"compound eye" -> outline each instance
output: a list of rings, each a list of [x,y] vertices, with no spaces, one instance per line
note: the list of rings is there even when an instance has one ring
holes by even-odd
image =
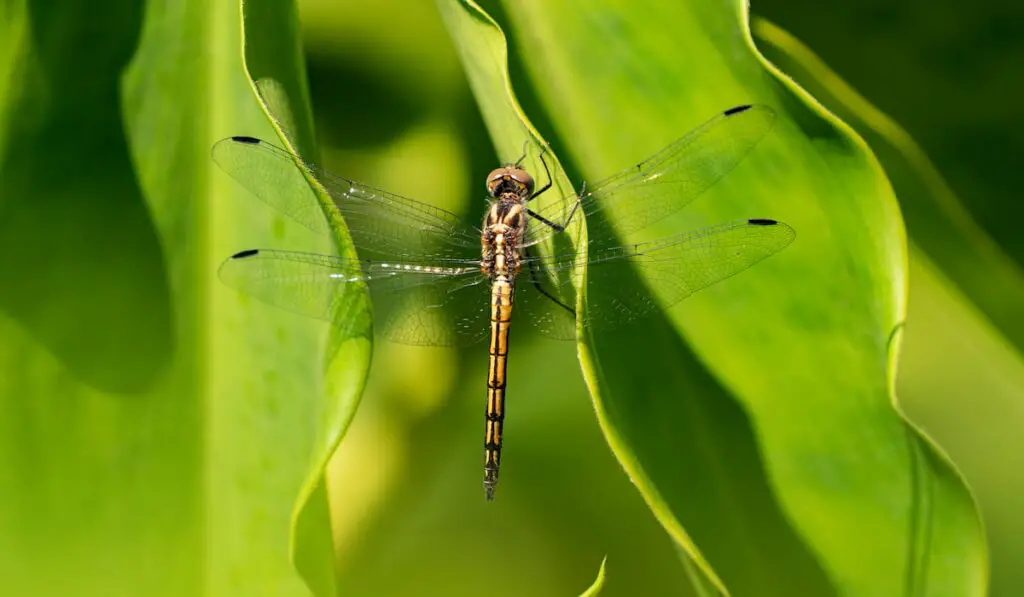
[[[521,168],[514,168],[509,171],[509,175],[512,179],[521,184],[526,188],[527,194],[532,194],[534,187],[534,178]]]
[[[494,193],[497,187],[508,174],[508,169],[503,167],[491,171],[487,178],[487,188],[489,192]]]

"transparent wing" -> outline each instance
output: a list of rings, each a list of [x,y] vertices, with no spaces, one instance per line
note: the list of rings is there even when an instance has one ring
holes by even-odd
[[[658,309],[666,309],[700,290],[739,273],[788,246],[795,238],[795,230],[783,223],[766,219],[752,219],[714,226],[649,242],[607,248],[589,252],[587,267],[588,294],[585,324],[595,328],[610,329],[649,314]],[[524,261],[517,287],[517,303],[522,302],[531,319],[545,335],[560,339],[574,338],[573,315],[570,308],[575,304],[573,278],[576,274],[576,255],[567,255],[532,258]],[[635,272],[640,272],[644,283],[637,283]]]
[[[374,307],[387,314],[377,321],[380,334],[390,340],[407,344],[439,346],[469,345],[485,337],[489,330],[488,311],[489,307],[487,278],[480,273],[479,261],[459,260],[425,263],[412,260],[389,262],[349,259],[313,253],[259,249],[240,252],[223,262],[219,270],[220,278],[228,285],[269,304],[300,314],[333,322],[347,283],[365,282],[371,291]]]
[[[555,340],[574,340],[576,335],[575,288],[572,284],[572,277],[577,273],[573,265],[577,257],[568,254],[551,257],[537,257],[528,247],[516,280],[513,320],[528,321],[544,335]]]
[[[274,208],[317,233],[329,234],[330,228],[317,200],[300,169],[304,170],[323,185],[343,218],[361,257],[379,258],[422,251],[454,258],[466,255],[465,249],[480,249],[480,232],[462,222],[458,216],[439,208],[337,176],[274,145],[252,137],[230,137],[216,143],[212,150],[214,162],[253,194]]]
[[[586,194],[581,197],[579,209],[588,216],[608,209],[614,220],[615,229],[619,235],[639,230],[684,208],[731,171],[765,135],[774,124],[775,114],[771,108],[761,105],[734,107],[706,122],[644,161],[617,174],[588,187]],[[564,221],[568,203],[577,201],[577,196],[572,195],[534,211],[539,215],[557,224]],[[531,247],[555,234],[555,230],[533,220],[522,243]],[[602,243],[610,235],[610,231],[596,231],[598,236],[591,236],[591,242]]]

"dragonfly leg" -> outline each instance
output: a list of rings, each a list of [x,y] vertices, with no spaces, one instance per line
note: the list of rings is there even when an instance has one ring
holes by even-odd
[[[524,142],[523,146],[522,151],[523,152],[521,156],[513,165],[518,168],[526,158],[528,154],[527,148],[531,139],[527,138]]]
[[[548,190],[552,187],[553,182],[547,162],[544,158],[544,154],[547,150],[547,146],[543,146],[540,151],[539,158],[544,168],[547,178],[547,184],[533,193],[527,201],[531,201]]]
[[[528,259],[530,274],[530,283],[534,286],[537,291],[550,300],[570,313],[574,318],[576,314],[575,309],[567,305],[550,293],[544,289],[541,285],[539,277],[538,264],[533,260]],[[527,248],[526,254],[529,258],[529,251]]]
[[[563,224],[557,224],[538,214],[528,208],[526,210],[528,215],[532,217],[541,223],[553,229],[558,232],[563,232],[571,222],[580,205],[585,193],[586,186],[586,182],[584,181],[581,192],[577,197],[577,199],[569,215]]]

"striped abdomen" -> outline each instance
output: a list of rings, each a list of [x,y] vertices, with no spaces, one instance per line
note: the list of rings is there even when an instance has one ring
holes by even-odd
[[[512,308],[512,299],[513,287],[506,276],[498,275],[492,284],[491,305],[491,333],[489,347],[485,441],[485,468],[484,485],[487,500],[492,500],[498,480],[501,452],[503,424],[505,413],[505,398],[508,339]]]

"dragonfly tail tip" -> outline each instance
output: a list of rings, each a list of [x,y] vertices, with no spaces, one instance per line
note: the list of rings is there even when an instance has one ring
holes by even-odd
[[[489,468],[485,470],[485,474],[484,485],[486,502],[494,501],[494,495],[498,480],[497,470]]]

